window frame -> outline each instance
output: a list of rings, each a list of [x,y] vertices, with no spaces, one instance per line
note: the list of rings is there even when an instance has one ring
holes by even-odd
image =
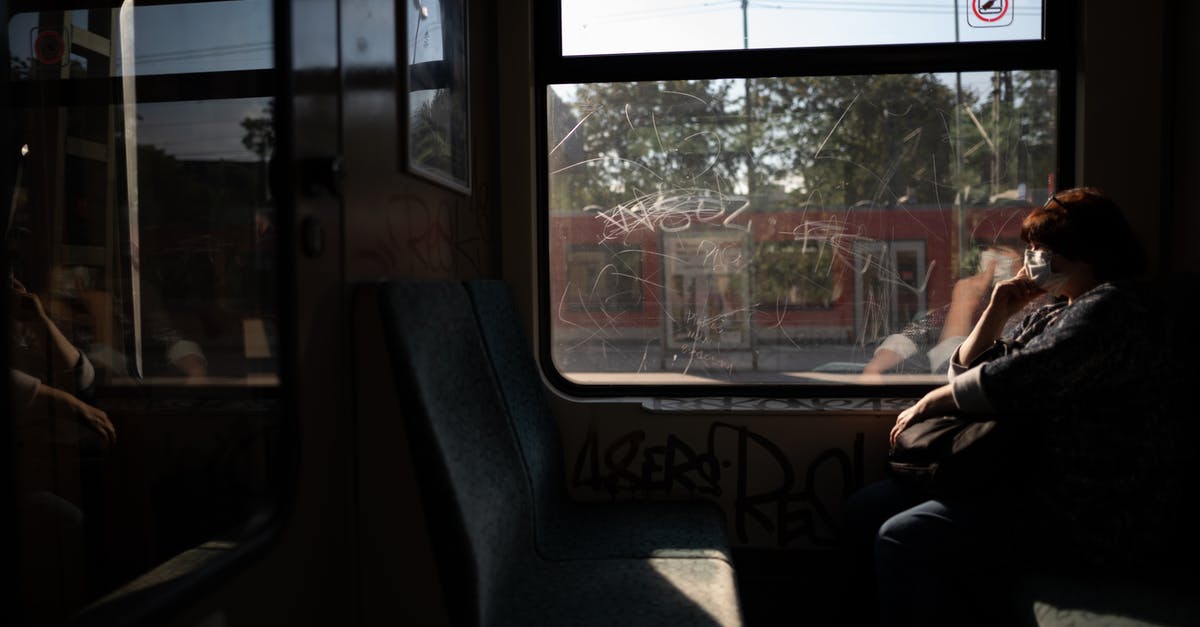
[[[533,12],[533,64],[536,227],[539,363],[548,381],[558,390],[578,397],[649,396],[753,396],[757,397],[836,396],[905,397],[922,395],[934,386],[923,383],[838,384],[721,383],[708,385],[688,384],[588,384],[572,381],[555,367],[552,355],[553,299],[549,289],[551,284],[548,131],[548,87],[558,84],[773,77],[975,72],[1003,70],[1056,70],[1058,75],[1056,174],[1057,188],[1069,188],[1075,184],[1077,44],[1082,7],[1078,0],[1044,0],[1042,40],[788,48],[566,56],[562,54],[561,2],[550,2]]]

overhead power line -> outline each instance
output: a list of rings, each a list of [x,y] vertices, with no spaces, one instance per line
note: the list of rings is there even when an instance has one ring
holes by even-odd
[[[956,7],[946,2],[890,2],[862,0],[772,0],[768,2],[749,2],[752,8],[800,11],[816,11],[827,12],[925,15],[950,15],[956,13]],[[632,22],[646,20],[660,19],[727,10],[740,5],[740,0],[720,0],[699,5],[694,4],[657,7],[614,13],[599,16],[591,23]],[[1014,7],[1015,15],[1035,16],[1041,14],[1041,7]]]

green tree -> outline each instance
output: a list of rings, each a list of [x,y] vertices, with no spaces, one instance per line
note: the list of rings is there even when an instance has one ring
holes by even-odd
[[[796,113],[808,119],[792,121],[798,139],[796,148],[792,153],[792,164],[805,182],[799,191],[807,197],[821,198],[825,204],[853,205],[864,202],[874,205],[891,205],[901,200],[929,202],[937,196],[933,186],[951,186],[951,154],[947,121],[955,100],[953,91],[931,74],[803,78],[806,98]]]
[[[275,130],[275,102],[271,99],[261,111],[262,117],[246,117],[239,123],[245,132],[242,138],[242,143],[245,148],[259,157],[259,173],[261,184],[256,188],[262,190],[262,202],[269,202],[271,196],[267,164],[272,154],[276,143]]]
[[[992,93],[957,92],[945,79],[931,74],[770,78],[593,84],[555,89],[550,98],[550,160],[555,208],[610,207],[667,190],[692,190],[698,194],[751,195],[755,210],[789,209],[810,204],[847,206],[945,202],[948,206],[959,192],[969,191],[984,203],[1021,183],[1040,188],[1054,158],[1056,91],[1053,71],[997,72]],[[768,206],[765,195],[774,190],[788,190],[791,201]]]
[[[1022,124],[1019,149],[1024,152],[1028,176],[1025,180],[1032,189],[1043,189],[1046,185],[1048,176],[1056,171],[1056,152],[1058,126],[1057,115],[1059,93],[1056,72],[1049,70],[1014,72],[1014,79],[1016,94],[1016,110]]]
[[[413,99],[409,127],[409,159],[420,167],[455,179],[464,181],[469,178],[469,155],[467,131],[466,107],[463,101],[466,95],[459,90],[446,88],[430,92],[422,91],[414,92],[409,96]],[[429,99],[415,99],[416,94],[432,94]]]
[[[259,157],[261,161],[266,161],[270,157],[275,145],[274,114],[274,103],[272,99],[262,110],[260,117],[246,117],[239,123],[245,132],[242,138],[242,143],[245,148]]]
[[[556,93],[551,100],[551,185],[571,188],[570,198],[559,199],[567,206],[557,208],[577,210],[590,205],[606,207],[673,190],[689,190],[698,194],[720,195],[734,193],[743,159],[738,156],[739,139],[735,125],[741,120],[732,94],[733,81],[664,81],[656,82],[581,85],[564,98]]]
[[[1047,176],[1055,171],[1056,122],[1058,93],[1056,77],[1054,71],[1030,71],[1026,72],[994,72],[990,92],[982,96],[968,114],[968,120],[962,125],[964,170],[962,185],[972,187],[968,204],[992,204],[1006,200],[1026,201],[1015,193],[1024,183],[1027,194],[1033,189],[1043,189],[1047,183]]]

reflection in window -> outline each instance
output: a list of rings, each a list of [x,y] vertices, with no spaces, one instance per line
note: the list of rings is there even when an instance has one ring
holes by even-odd
[[[408,38],[408,64],[413,65],[420,63],[444,60],[443,43],[443,18],[440,0],[418,0],[407,5],[407,23],[412,31]]]
[[[985,247],[1016,238],[1023,211],[1045,199],[1054,182],[1057,76],[1053,71],[732,79],[554,85],[548,89],[549,217],[552,250],[607,244],[638,245],[648,252],[640,284],[643,306],[636,316],[604,317],[580,307],[561,309],[550,323],[554,363],[568,377],[585,382],[590,371],[638,373],[654,370],[699,373],[721,381],[806,381],[806,373],[860,373],[884,341],[915,320],[939,320],[926,314],[949,306],[955,281],[970,274]],[[549,281],[553,302],[571,302],[566,286],[604,282],[603,272],[581,277],[584,266],[563,266],[552,253]]]
[[[130,4],[133,29],[132,41],[136,55],[133,60],[126,59],[120,45],[113,45],[122,38],[121,23],[116,17],[117,10],[103,10],[27,13],[14,14],[9,21],[9,37],[14,79],[48,79],[119,76],[135,73],[140,76],[225,71],[270,69],[273,64],[271,0],[229,0],[223,1],[141,6]]]
[[[407,162],[410,170],[462,191],[469,189],[470,179],[466,19],[464,0],[415,0],[407,5],[407,45],[405,49],[407,94]]]
[[[271,106],[266,98],[153,104],[142,105],[138,151],[139,246],[138,253],[144,370],[145,376],[173,376],[203,373],[208,376],[243,377],[247,371],[243,349],[243,326],[247,320],[266,320],[266,328],[274,330],[271,264],[274,254],[272,214],[267,193],[266,160],[270,153],[255,154],[248,146],[257,146],[252,122],[269,118]]]
[[[271,12],[267,0],[20,13],[9,20],[14,100],[13,129],[22,155],[5,231],[12,309],[9,381],[18,448],[14,463],[19,554],[13,572],[21,587],[18,623],[57,624],[89,605],[126,594],[150,581],[169,582],[263,529],[279,494],[280,431],[274,206],[266,175],[274,142]],[[203,71],[223,92],[206,100],[182,100],[176,93]],[[136,66],[137,80],[112,80]],[[238,69],[236,79],[220,73]]]

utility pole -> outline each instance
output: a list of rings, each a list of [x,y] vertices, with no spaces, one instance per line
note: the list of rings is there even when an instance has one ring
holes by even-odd
[[[744,113],[746,121],[746,141],[745,145],[747,174],[747,200],[749,201],[755,190],[752,143],[753,143],[753,129],[752,80],[749,76],[744,81]],[[749,49],[748,22],[748,0],[742,0],[741,5],[743,17],[743,50]]]
[[[748,0],[742,0],[741,7],[743,15],[743,49],[749,49],[748,28]]]
[[[999,193],[1001,168],[1000,137],[999,133],[1002,81],[1002,75],[1000,71],[995,71],[993,76],[992,111],[992,134],[993,140],[992,151],[990,195],[994,197]]]
[[[962,73],[958,70],[956,78],[955,126],[953,147],[955,160],[954,181],[956,186],[960,186],[963,180],[962,172],[963,168],[960,123],[962,106]],[[965,187],[960,187],[956,190],[955,201],[955,213],[958,220],[957,238],[958,242],[955,264],[958,274],[962,272],[962,263],[965,253],[965,216],[964,203]],[[955,40],[956,44],[960,42],[958,7],[958,0],[951,0],[953,5]]]
[[[754,179],[754,158],[752,149],[753,137],[752,78],[746,77],[744,81],[744,105],[746,124],[745,149],[746,153],[747,203],[751,202],[755,190]],[[747,316],[747,324],[749,339],[751,359],[751,370],[758,370],[758,353],[756,332],[754,322],[754,312],[750,311]],[[748,0],[742,0],[741,5],[743,20],[743,50],[749,50],[748,19]],[[747,252],[752,259],[755,253],[753,239],[748,232],[745,239]],[[748,285],[753,287],[756,268],[754,264],[749,264],[749,278]]]

